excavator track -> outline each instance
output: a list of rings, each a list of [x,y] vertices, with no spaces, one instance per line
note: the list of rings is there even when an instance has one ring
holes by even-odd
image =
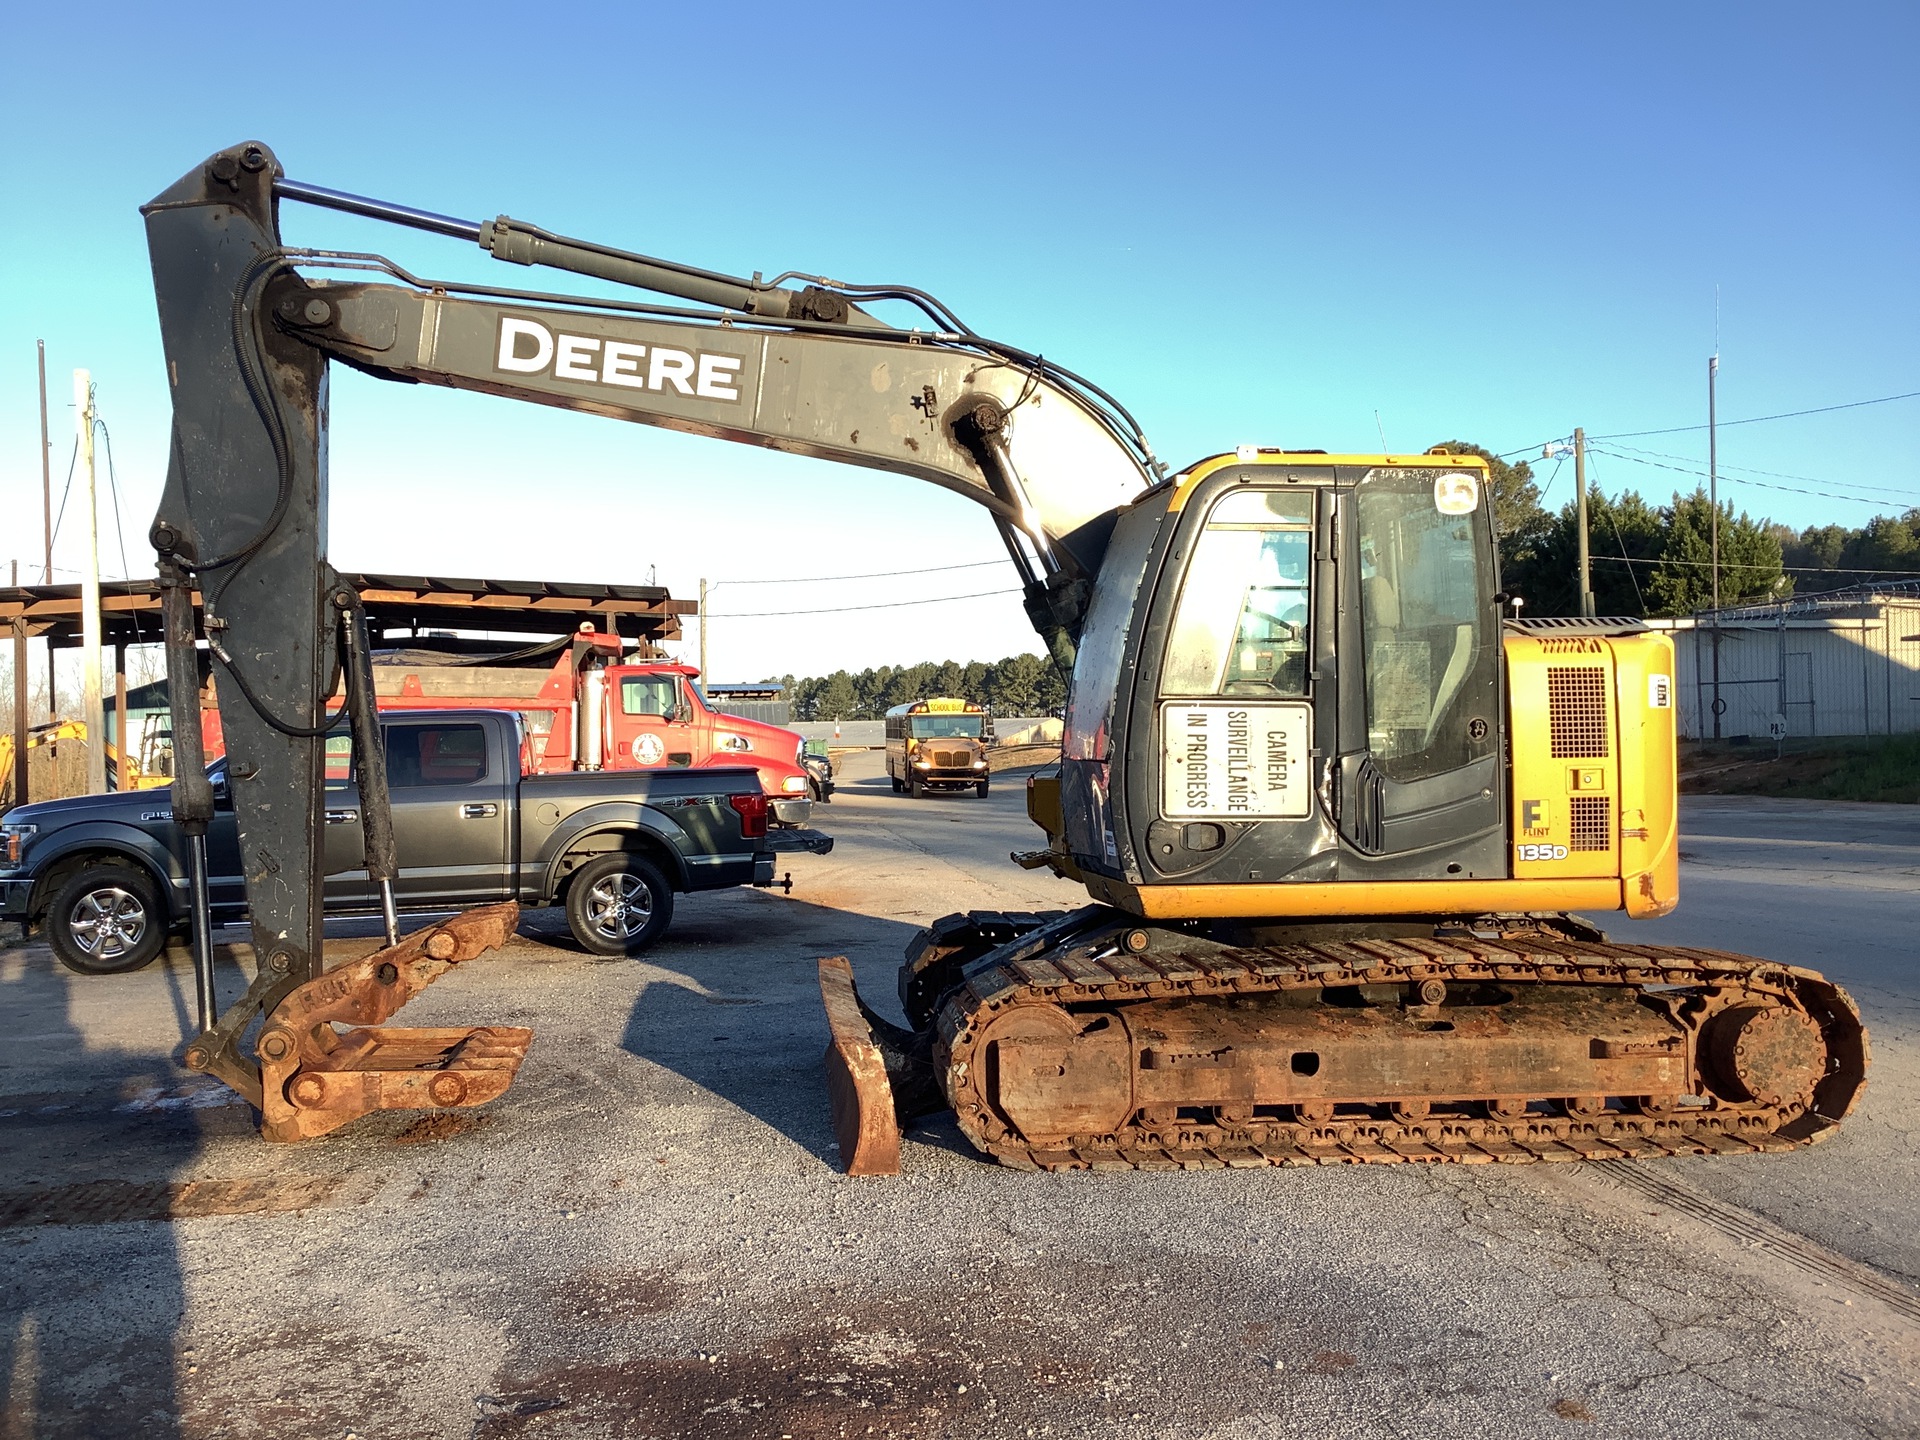
[[[1868,1060],[1868,1037],[1850,997],[1815,972],[1724,952],[1571,938],[1585,927],[1540,917],[1423,937],[1238,947],[1138,922],[1101,906],[1063,915],[949,917],[922,933],[902,971],[902,995],[940,988],[931,1060],[968,1140],[1007,1165],[1025,1169],[1165,1170],[1324,1164],[1517,1163],[1783,1151],[1827,1138],[1859,1099]]]

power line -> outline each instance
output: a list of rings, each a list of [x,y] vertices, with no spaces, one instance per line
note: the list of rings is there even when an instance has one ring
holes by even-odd
[[[1721,461],[1718,468],[1722,471],[1738,471],[1746,474],[1770,476],[1777,479],[1798,480],[1813,484],[1831,484],[1843,488],[1878,491],[1898,499],[1912,501],[1920,498],[1911,490],[1900,490],[1857,482],[1824,480],[1820,478],[1782,472],[1777,472]],[[1690,457],[1641,450],[1635,447],[1615,446],[1614,450],[1623,451],[1635,456],[1646,456],[1683,463],[1694,463]]]
[[[104,420],[99,418],[96,406],[95,422],[104,440],[116,531],[122,566],[122,584],[130,598],[133,594],[133,581],[125,547],[124,534],[110,432]],[[131,611],[136,644],[145,644],[138,608]]]
[[[1564,465],[1565,455],[1558,455],[1556,459],[1555,469],[1545,485],[1539,493],[1539,503],[1543,508],[1547,498]]]
[[[758,578],[714,581],[709,589],[720,586],[786,584],[831,583],[879,578],[895,578],[904,576],[983,568],[1005,564],[1005,557],[995,559],[936,567],[924,567],[908,570],[840,576],[799,577],[787,579]]]
[[[1860,575],[1878,577],[1920,577],[1920,571],[1876,569],[1841,566],[1828,567],[1783,565],[1776,568],[1784,573],[1826,575]],[[1683,566],[1695,568],[1710,568],[1711,560],[1687,560],[1671,557],[1647,558],[1621,556],[1617,557],[1595,556],[1594,565],[1618,563],[1640,566]],[[1721,571],[1750,570],[1773,571],[1776,567],[1759,563],[1732,561],[1722,558]]]
[[[76,434],[65,484],[63,488],[60,505],[49,544],[57,543],[77,461],[79,439]]]
[[[1717,427],[1722,428],[1853,409],[1920,397],[1920,390],[1877,398],[1730,421],[1718,421]],[[1587,440],[1611,440],[1700,431],[1710,427],[1701,424],[1632,432],[1615,432],[1599,435],[1589,435]],[[1500,453],[1495,457],[1504,460],[1535,453],[1548,446],[1564,442],[1567,437],[1562,435]]]
[[[1740,476],[1727,476],[1733,483],[1764,488],[1772,490],[1871,505],[1884,510],[1889,502],[1880,499],[1776,484]],[[1655,460],[1638,458],[1622,451],[1603,449],[1598,452],[1626,462],[1688,475],[1698,478],[1708,478],[1708,472]]]
[[[884,603],[803,610],[786,610],[766,612],[736,612],[724,614],[713,614],[708,618],[775,618],[901,608],[909,606],[942,603],[1023,593],[1018,587],[992,591],[926,599],[893,601]]]
[[[1612,505],[1605,506],[1609,521],[1615,533],[1621,560],[1629,561],[1628,574],[1634,586],[1639,609],[1644,613],[1647,608],[1644,595],[1639,584],[1637,572],[1632,569],[1617,518],[1616,507]],[[1594,469],[1597,482],[1597,466],[1592,466],[1592,453],[1588,452],[1588,465]],[[1603,560],[1608,557],[1596,557]],[[1597,493],[1598,489],[1597,483],[1595,487]]]
[[[1920,390],[1872,399],[1800,410],[1738,420],[1716,422],[1719,428],[1778,420],[1858,408],[1920,397]],[[1619,439],[1704,430],[1709,426],[1698,424],[1637,432],[1614,432],[1609,434],[1589,437],[1589,439]]]

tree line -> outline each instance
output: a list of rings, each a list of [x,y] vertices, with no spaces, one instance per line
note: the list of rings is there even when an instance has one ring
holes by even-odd
[[[1712,505],[1703,486],[1660,503],[1629,489],[1612,496],[1589,486],[1589,570],[1597,614],[1663,617],[1689,614],[1712,605]],[[1794,529],[1720,503],[1720,604],[1754,603],[1888,579],[1920,578],[1920,508],[1872,519],[1858,529],[1835,524]],[[954,696],[990,706],[999,715],[1026,717],[1047,715],[1065,704],[1064,680],[1043,657],[1029,652],[990,663],[929,662],[802,678],[779,676],[796,720],[877,719],[894,705],[933,695]],[[1524,599],[1524,615],[1567,616],[1579,614],[1577,505],[1571,498],[1555,512],[1545,507],[1530,463],[1509,464],[1478,445],[1454,440],[1446,448],[1488,459],[1504,589]]]
[[[1712,505],[1703,486],[1658,503],[1630,490],[1611,496],[1589,485],[1589,567],[1597,614],[1657,617],[1686,615],[1712,606]],[[1872,519],[1856,530],[1838,524],[1795,529],[1746,514],[1724,501],[1720,505],[1720,602],[1722,607],[1767,601],[1886,579],[1915,578],[1920,569],[1920,509]],[[1504,589],[1525,599],[1525,615],[1569,616],[1579,614],[1577,506],[1571,498],[1555,512],[1545,508],[1530,464],[1508,464],[1477,445],[1451,440],[1446,448],[1488,459]]]
[[[990,707],[997,716],[1026,717],[1046,716],[1066,703],[1066,684],[1051,663],[1034,653],[1025,653],[990,662],[924,661],[913,665],[873,667],[854,674],[842,669],[823,677],[781,676],[766,683],[780,683],[789,701],[794,721],[877,719],[893,706],[932,696],[957,697]]]

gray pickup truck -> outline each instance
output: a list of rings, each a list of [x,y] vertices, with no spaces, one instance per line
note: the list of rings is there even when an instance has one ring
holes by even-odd
[[[585,949],[602,954],[636,953],[662,934],[671,920],[675,893],[774,883],[774,854],[758,772],[745,766],[521,775],[521,721],[504,711],[443,710],[381,714],[400,871],[394,891],[401,910],[446,911],[514,898],[527,906],[564,905],[572,934]],[[185,837],[172,823],[168,791],[156,789],[69,798],[16,807],[0,817],[0,917],[42,929],[61,963],[83,973],[117,973],[150,963],[189,916]],[[326,752],[324,905],[328,914],[379,913],[378,894],[367,876],[349,736],[329,736]],[[211,907],[216,924],[244,919],[246,900],[223,760],[211,766],[217,814],[208,835]]]

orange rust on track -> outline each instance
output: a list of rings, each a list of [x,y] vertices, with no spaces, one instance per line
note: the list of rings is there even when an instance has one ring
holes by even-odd
[[[845,1173],[856,1176],[895,1175],[900,1171],[900,1137],[892,1090],[884,1060],[856,995],[850,964],[844,956],[819,960],[819,980],[831,1034],[825,1060],[834,1125]]]

